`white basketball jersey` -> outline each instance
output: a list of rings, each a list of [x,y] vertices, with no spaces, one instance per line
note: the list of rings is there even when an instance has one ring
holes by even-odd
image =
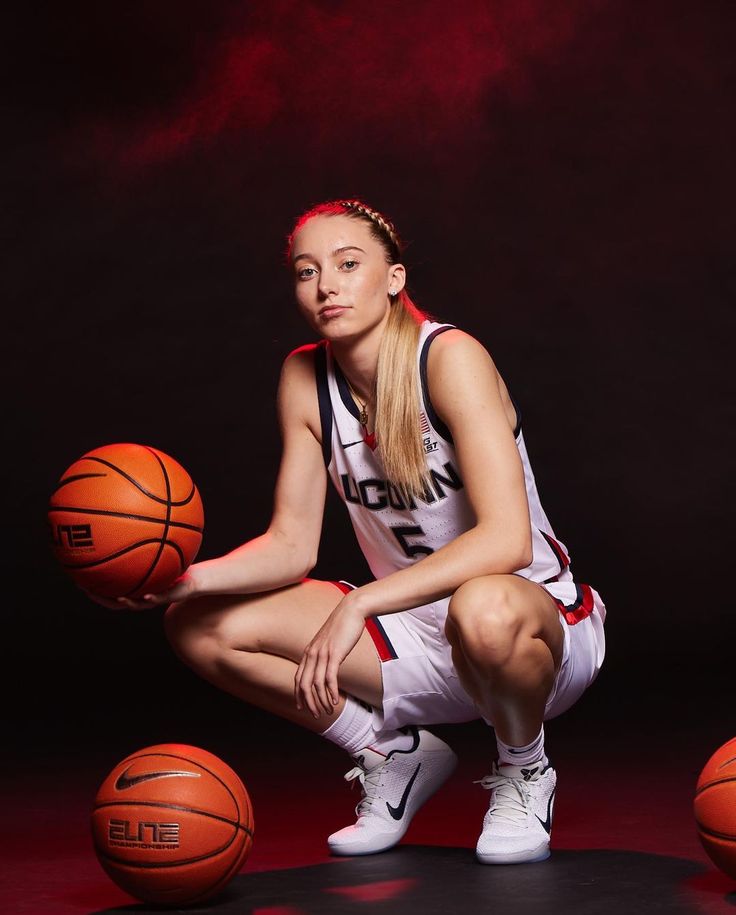
[[[406,567],[439,549],[473,526],[474,514],[467,498],[450,432],[434,411],[430,400],[427,378],[427,360],[429,348],[434,337],[454,326],[425,321],[421,328],[417,357],[420,385],[420,414],[417,420],[427,458],[428,484],[423,497],[407,498],[403,491],[386,479],[379,448],[365,438],[358,411],[345,378],[327,343],[320,344],[315,351],[317,383],[325,462],[332,481],[346,505],[362,551],[375,578],[380,578]],[[530,513],[533,553],[532,563],[516,573],[533,581],[544,582],[572,580],[568,550],[556,537],[541,504],[521,431],[519,412],[514,403],[517,413],[516,443],[523,466]]]

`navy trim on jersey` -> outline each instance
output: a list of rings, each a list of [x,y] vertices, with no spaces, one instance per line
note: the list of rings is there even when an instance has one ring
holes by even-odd
[[[570,565],[569,559],[557,542],[550,536],[540,529],[537,529],[544,539],[554,555],[560,567],[560,574]]]
[[[360,422],[360,413],[352,395],[346,379],[341,369],[333,355],[332,363],[335,377],[342,402],[348,411]]]
[[[516,424],[514,430],[514,438],[517,438],[521,430],[522,422],[521,415],[521,411],[516,401],[509,391],[509,397],[511,401],[515,411],[516,419]]]
[[[427,373],[427,363],[430,344],[435,337],[449,330],[456,329],[454,325],[447,325],[436,329],[425,339],[420,356],[420,377],[423,397],[425,404],[427,417],[435,430],[447,443],[454,444],[450,431],[434,410],[430,397]]]
[[[315,370],[322,437],[322,449],[325,466],[329,466],[332,455],[332,434],[333,416],[328,383],[327,370],[327,361],[326,344],[322,343],[315,348]]]
[[[431,402],[429,391],[427,368],[429,345],[436,336],[448,330],[456,329],[454,325],[449,325],[438,328],[429,335],[425,341],[420,357],[420,374],[423,394],[427,411],[427,415],[432,425],[445,441],[453,444],[453,440],[449,430],[436,413]],[[509,396],[515,411],[516,422],[513,434],[516,439],[521,431],[521,411],[510,392]]]

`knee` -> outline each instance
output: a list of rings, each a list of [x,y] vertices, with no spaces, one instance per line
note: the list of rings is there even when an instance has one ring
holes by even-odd
[[[173,649],[180,659],[196,669],[209,668],[217,664],[224,652],[233,647],[233,637],[228,624],[228,616],[222,605],[222,601],[215,598],[197,598],[191,600],[172,604],[167,610],[164,617],[164,627],[167,638]]]
[[[448,610],[448,638],[453,642],[453,637],[458,645],[469,658],[487,663],[503,665],[514,651],[522,628],[523,614],[511,585],[500,576],[488,576],[483,578],[470,580],[457,589],[450,602]]]

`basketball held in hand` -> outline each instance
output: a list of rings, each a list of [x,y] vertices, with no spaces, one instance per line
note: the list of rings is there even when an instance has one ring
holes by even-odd
[[[152,447],[130,443],[105,445],[86,453],[65,471],[51,496],[48,511],[55,555],[68,575],[84,590],[105,598],[137,597],[166,590],[192,563],[201,545],[204,523],[203,505],[198,490],[187,471],[172,457]]]
[[[251,851],[254,831],[253,809],[249,795],[238,774],[220,758],[201,748],[179,744],[159,744],[139,750],[117,764],[104,780],[95,797],[91,819],[94,848],[100,864],[108,875],[120,888],[144,902],[170,906],[191,904],[211,897],[222,890],[241,869]]]

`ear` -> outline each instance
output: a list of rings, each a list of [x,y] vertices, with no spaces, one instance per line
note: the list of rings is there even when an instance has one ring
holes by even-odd
[[[395,264],[390,266],[388,273],[388,293],[391,295],[396,295],[404,288],[406,281],[406,272],[405,267],[401,264]]]

